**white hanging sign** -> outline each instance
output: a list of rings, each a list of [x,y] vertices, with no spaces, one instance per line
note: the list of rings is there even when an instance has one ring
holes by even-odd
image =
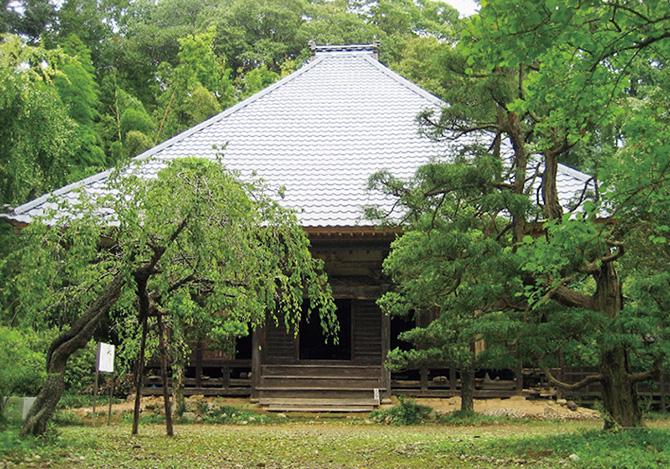
[[[114,366],[115,346],[112,344],[102,343],[102,342],[98,344],[97,362],[96,365],[96,370],[101,372],[112,373],[114,372]]]

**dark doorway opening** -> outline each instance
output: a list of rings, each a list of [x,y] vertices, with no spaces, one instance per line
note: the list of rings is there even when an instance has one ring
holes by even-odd
[[[253,331],[249,330],[249,334],[245,336],[241,337],[237,337],[235,340],[235,359],[251,359],[252,351],[252,335]]]
[[[332,339],[327,343],[325,343],[325,336],[321,326],[319,317],[317,311],[309,318],[305,318],[304,315],[300,325],[299,340],[299,356],[301,360],[351,360],[351,300],[335,300],[337,311],[337,316],[339,323],[339,341],[336,345],[332,343]],[[303,309],[306,313],[306,304]]]

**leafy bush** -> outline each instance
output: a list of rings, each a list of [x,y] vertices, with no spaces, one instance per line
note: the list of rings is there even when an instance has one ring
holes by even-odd
[[[95,371],[96,347],[95,341],[91,340],[84,348],[78,351],[69,358],[65,373],[65,388],[72,393],[81,393],[84,391],[89,391],[93,384]]]
[[[431,408],[417,403],[413,400],[400,397],[399,404],[388,409],[381,409],[374,411],[370,414],[370,418],[374,421],[380,423],[398,425],[412,425],[421,423],[433,417],[433,412]]]
[[[60,410],[55,413],[53,419],[53,423],[59,426],[78,426],[84,424],[81,418],[76,414],[72,412],[64,411]]]
[[[0,374],[0,416],[9,396],[14,395],[36,395],[45,377],[45,356],[40,351],[40,341],[38,335],[31,331],[24,331],[14,328],[0,326]]]
[[[66,392],[62,396],[58,404],[58,408],[63,409],[87,407],[91,407],[93,403],[93,396],[90,394],[81,394]],[[101,392],[98,396],[96,400],[97,405],[106,408],[110,398],[105,394]],[[111,400],[115,404],[122,402],[121,399],[115,397]]]

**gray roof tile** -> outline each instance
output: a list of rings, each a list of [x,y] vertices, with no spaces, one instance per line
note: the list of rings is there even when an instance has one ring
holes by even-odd
[[[354,51],[323,50],[297,71],[248,99],[144,153],[135,159],[142,161],[140,168],[143,177],[152,177],[172,159],[187,156],[214,158],[222,151],[225,167],[241,172],[242,177],[249,177],[254,172],[272,187],[285,186],[284,206],[296,209],[302,226],[311,227],[372,225],[363,216],[363,207],[372,204],[390,207],[391,202],[380,195],[367,191],[367,179],[373,173],[386,168],[398,177],[409,178],[421,164],[447,153],[448,143],[435,142],[419,133],[417,114],[428,109],[439,110],[443,103],[437,98],[401,77],[378,62],[371,51],[361,47]],[[5,216],[20,222],[28,222],[51,205],[49,200],[52,196],[74,200],[77,188],[92,194],[104,193],[108,170],[24,204]],[[561,200],[564,205],[580,194],[589,176],[561,165],[558,180]]]

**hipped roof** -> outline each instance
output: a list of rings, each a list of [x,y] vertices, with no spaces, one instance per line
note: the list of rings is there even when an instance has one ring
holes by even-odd
[[[416,116],[427,109],[437,112],[446,104],[377,61],[375,46],[317,46],[313,58],[296,71],[251,97],[136,157],[141,163],[136,170],[145,178],[152,178],[172,159],[189,156],[214,159],[223,154],[223,163],[230,170],[238,171],[243,178],[259,176],[275,188],[284,187],[283,206],[295,209],[302,225],[307,228],[371,227],[375,224],[363,216],[364,207],[371,205],[389,208],[394,201],[366,189],[369,175],[384,169],[401,178],[410,178],[419,166],[436,158],[444,158],[455,143],[438,142],[420,133]],[[95,196],[107,192],[108,170],[64,187],[18,207],[4,217],[26,224],[55,205],[54,199],[78,200],[81,191]],[[590,177],[560,164],[557,181],[561,203],[565,206],[581,194]]]

